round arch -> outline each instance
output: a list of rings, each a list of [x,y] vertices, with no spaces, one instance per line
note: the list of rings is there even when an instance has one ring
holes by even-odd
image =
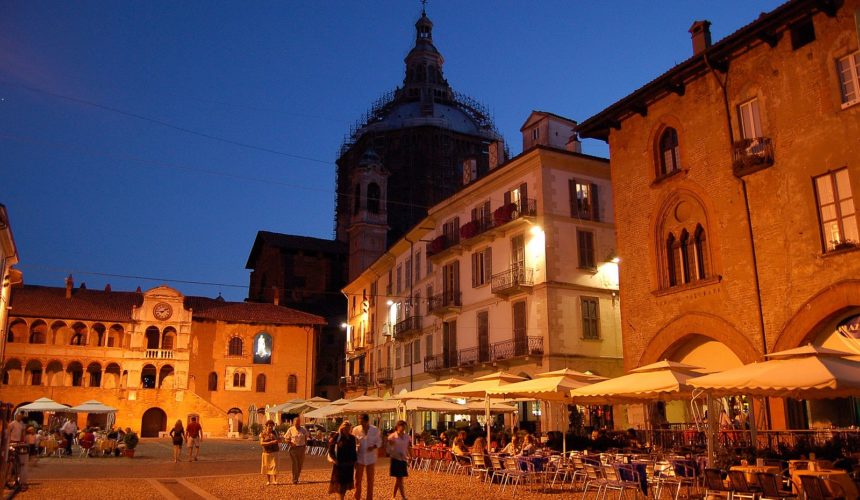
[[[47,380],[47,385],[53,387],[62,387],[64,384],[64,374],[65,370],[61,361],[54,359],[47,363],[45,371],[45,375]]]
[[[30,324],[29,333],[29,338],[28,342],[31,344],[44,344],[47,342],[48,334],[48,327],[46,322],[42,320],[37,320]]]
[[[145,411],[141,419],[141,437],[158,437],[160,432],[166,431],[167,425],[167,416],[164,410],[158,407],[151,407]]]
[[[67,341],[70,341],[70,330],[68,326],[65,322],[61,321],[54,321],[51,326],[51,344],[58,345],[65,345]]]
[[[824,325],[840,314],[852,308],[860,306],[860,280],[845,280],[836,283],[818,292],[798,308],[797,312],[788,320],[775,340],[772,351],[780,351],[800,346],[811,341]]]
[[[743,335],[729,323],[719,317],[703,313],[688,313],[676,318],[666,325],[652,338],[634,366],[625,366],[627,370],[659,361],[669,353],[675,352],[679,347],[693,335],[697,335],[715,340],[730,347],[733,353],[744,363],[750,363],[760,359],[761,355],[749,338]]]
[[[7,343],[25,343],[28,337],[28,326],[26,320],[17,317],[10,322],[7,330],[6,339]]]

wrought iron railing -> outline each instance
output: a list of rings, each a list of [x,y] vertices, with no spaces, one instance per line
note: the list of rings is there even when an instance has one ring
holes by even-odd
[[[442,293],[434,295],[429,298],[429,312],[434,313],[443,312],[451,308],[461,307],[461,293],[457,290],[447,290]]]
[[[521,264],[516,264],[507,270],[496,274],[492,275],[491,280],[491,289],[492,293],[506,293],[516,291],[523,287],[532,287],[534,284],[533,276],[534,272],[533,268],[526,267]]]
[[[451,352],[440,354],[426,356],[424,362],[425,371],[428,372],[438,371],[458,366],[458,360],[457,351],[451,351]]]
[[[472,348],[465,349],[458,351],[458,365],[462,367],[476,365],[479,361],[479,352],[477,346]]]
[[[518,335],[516,331],[513,339],[495,343],[492,346],[492,361],[507,359],[515,357],[531,355],[542,355],[544,351],[543,348],[543,337],[539,336],[530,336]]]
[[[389,385],[393,382],[392,370],[390,366],[385,368],[381,368],[377,370],[376,375],[376,381],[380,384],[385,385]]]
[[[412,333],[420,331],[422,322],[421,320],[421,316],[411,316],[399,322],[394,325],[394,336],[395,340],[400,340]]]
[[[746,175],[770,166],[774,163],[774,151],[771,139],[767,137],[757,137],[735,141],[733,145],[733,168],[735,175],[740,176]]]

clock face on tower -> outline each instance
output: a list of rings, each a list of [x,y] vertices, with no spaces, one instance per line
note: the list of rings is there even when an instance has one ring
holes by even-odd
[[[165,320],[169,319],[172,315],[172,308],[169,304],[161,302],[157,304],[153,307],[153,314],[157,319],[161,320]]]

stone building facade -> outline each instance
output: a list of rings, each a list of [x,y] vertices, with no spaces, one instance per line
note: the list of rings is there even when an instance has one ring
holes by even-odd
[[[430,209],[428,215],[344,289],[348,302],[347,374],[343,382],[348,396],[370,394],[382,396],[420,388],[436,380],[452,377],[469,379],[501,370],[528,377],[565,367],[607,376],[620,375],[622,350],[612,200],[607,160],[564,149],[579,144],[572,140],[574,121],[535,111],[523,127],[523,137],[532,138],[534,130],[567,130],[556,140],[544,139]],[[522,425],[534,425],[540,418],[536,405],[530,402],[521,408]]]
[[[855,322],[860,311],[860,267],[855,196],[860,190],[860,53],[858,45],[859,1],[823,2],[793,0],[712,45],[707,20],[692,25],[693,56],[578,126],[579,135],[609,142],[618,240],[625,369],[668,358],[718,370],[762,359],[765,354],[813,342],[844,350],[857,348],[856,340],[839,332],[839,326]],[[858,423],[857,401],[812,403],[771,401],[769,412],[774,428]]]
[[[320,317],[273,304],[237,303],[202,297],[184,296],[175,289],[163,285],[144,292],[97,291],[74,287],[70,276],[65,288],[24,285],[12,290],[12,312],[6,337],[6,357],[2,373],[2,399],[20,405],[45,396],[72,406],[93,399],[117,408],[116,425],[140,430],[142,436],[156,436],[177,419],[187,422],[192,415],[198,415],[206,433],[216,436],[238,431],[263,417],[255,411],[296,398],[309,398],[313,394],[315,341],[319,327],[325,322]]]
[[[18,255],[6,207],[0,203],[0,280],[0,326],[0,339],[4,338],[8,324],[8,320],[11,289],[14,283],[19,282],[21,277],[20,272],[12,268],[18,261]],[[0,340],[0,364],[4,358],[5,344]]]

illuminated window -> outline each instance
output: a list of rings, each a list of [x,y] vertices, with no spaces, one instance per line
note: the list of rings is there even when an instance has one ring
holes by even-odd
[[[829,251],[847,248],[852,248],[859,243],[856,213],[847,167],[842,169],[814,178],[814,185],[818,208],[821,235],[824,251]]]
[[[860,51],[859,51],[837,60],[837,72],[839,76],[842,107],[845,108],[860,102]]]
[[[571,216],[579,219],[599,221],[598,189],[596,184],[580,181],[572,178],[569,182]]]

